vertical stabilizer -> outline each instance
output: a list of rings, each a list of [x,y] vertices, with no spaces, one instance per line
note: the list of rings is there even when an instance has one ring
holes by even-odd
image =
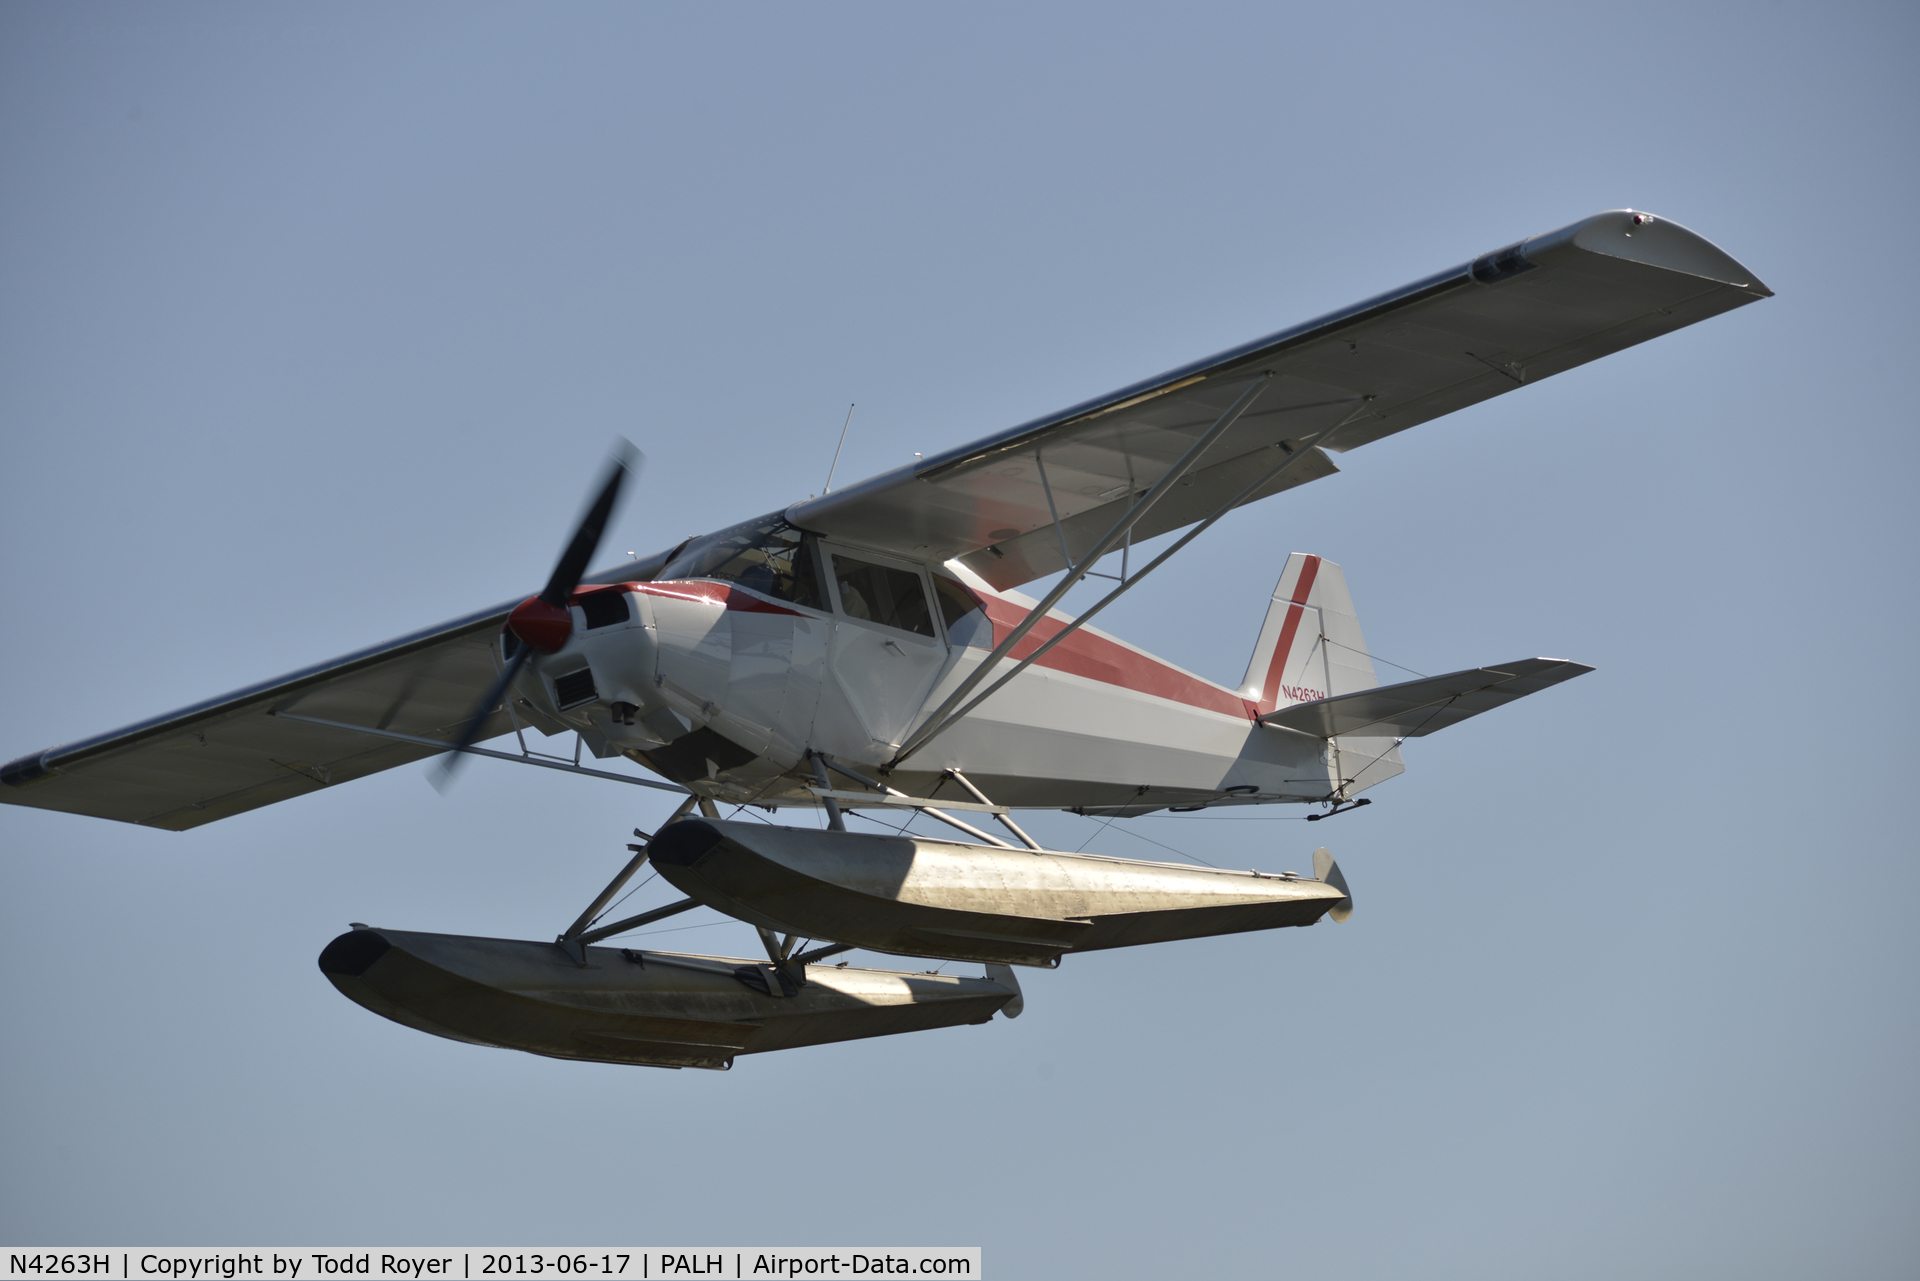
[[[1378,683],[1340,566],[1315,555],[1295,553],[1289,556],[1275,591],[1240,693],[1266,714],[1277,707],[1375,688]]]
[[[1275,590],[1240,692],[1262,715],[1281,707],[1372,689],[1379,684],[1340,566],[1313,554],[1290,554]],[[1329,741],[1329,795],[1343,798],[1403,771],[1396,738],[1342,736]]]

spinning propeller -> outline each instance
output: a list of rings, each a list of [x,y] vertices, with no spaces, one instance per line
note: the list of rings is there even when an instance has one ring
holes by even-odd
[[[636,470],[643,458],[632,445],[622,439],[615,450],[599,492],[578,525],[541,593],[522,601],[511,611],[506,626],[521,643],[505,662],[496,680],[476,705],[473,714],[430,778],[436,788],[444,791],[451,783],[467,750],[479,740],[486,723],[508,691],[524,662],[535,652],[552,655],[568,643],[573,627],[569,603],[600,543],[629,472]]]

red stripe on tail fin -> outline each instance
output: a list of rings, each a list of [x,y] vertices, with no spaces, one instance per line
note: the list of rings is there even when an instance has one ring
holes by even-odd
[[[1294,592],[1259,696],[1258,709],[1261,714],[1275,710],[1280,686],[1297,630],[1321,563],[1320,556],[1306,555],[1304,559],[1300,576]]]

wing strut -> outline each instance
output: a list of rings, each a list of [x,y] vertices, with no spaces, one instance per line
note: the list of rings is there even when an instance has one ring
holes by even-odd
[[[269,714],[279,718],[329,728],[356,732],[444,751],[466,753],[620,782],[686,795],[689,790],[677,785],[587,768],[531,753],[517,755],[469,745],[461,746],[444,741],[361,725],[307,716],[287,711],[274,711]]]
[[[937,727],[915,733],[887,765],[892,768],[959,717],[949,715],[1078,581],[1122,540],[1172,486],[1185,477],[1204,454],[1253,403],[1274,377],[1271,371],[1261,371],[1243,393],[1173,465],[1076,564],[1072,563],[1059,582],[926,720]]]
[[[1284,455],[1281,460],[1187,532],[1141,570],[1121,582],[1090,609],[1064,625],[1062,629],[957,712],[950,710],[977,686],[986,674],[1064,593],[1111,543],[1106,539],[1073,570],[982,663],[923,725],[887,765],[891,769],[970,713],[1055,646],[1089,621],[1258,489],[1274,480],[1339,430],[1363,414],[1374,397],[1367,395],[1347,415],[1290,451],[1281,445]],[[1127,519],[1129,527],[1139,517],[1131,513]]]
[[[1057,505],[1054,498],[1044,464],[1043,450],[1037,448],[1035,452],[1035,464],[1047,503],[1050,517],[1059,542],[1064,565],[1070,566],[1074,563],[1060,519]]]

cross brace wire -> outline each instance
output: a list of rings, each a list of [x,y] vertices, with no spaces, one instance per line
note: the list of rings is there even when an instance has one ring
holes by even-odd
[[[637,850],[630,861],[609,883],[560,937],[562,941],[570,940],[586,931],[619,890],[625,885],[647,860],[649,851],[643,846]],[[660,827],[663,828],[685,817],[694,807],[695,797],[689,796]],[[643,834],[636,828],[636,837]]]

